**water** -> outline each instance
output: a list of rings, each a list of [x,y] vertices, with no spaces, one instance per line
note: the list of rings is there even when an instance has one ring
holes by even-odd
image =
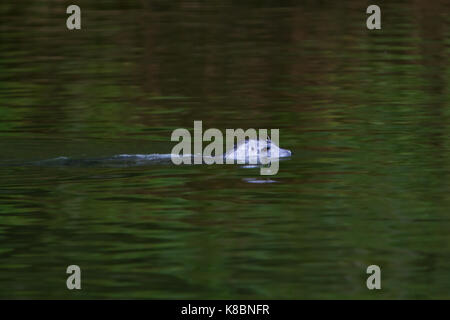
[[[300,6],[290,1],[277,2],[199,1],[81,1],[82,31],[67,31],[65,6],[57,1],[2,1],[0,13],[0,298],[160,298],[233,299],[256,298],[309,299],[326,298],[449,298],[450,286],[450,208],[449,49],[449,5],[444,1],[417,1],[412,4],[378,1],[382,11],[382,30],[370,31],[365,28],[365,5],[359,1],[305,1]],[[202,120],[205,128],[280,128],[280,147],[292,150],[292,158],[281,162],[277,176],[259,176],[259,168],[223,165],[126,164],[118,166],[34,164],[51,159],[99,159],[121,154],[165,154],[171,151],[170,133],[177,128],[193,129],[193,120]],[[382,268],[382,290],[376,292],[366,289],[366,268],[373,263]],[[73,263],[82,268],[82,291],[66,290],[66,268]]]

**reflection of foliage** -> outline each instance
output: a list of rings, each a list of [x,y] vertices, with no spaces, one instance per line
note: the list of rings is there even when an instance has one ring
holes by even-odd
[[[277,6],[275,1],[253,1],[246,5],[239,1],[217,1],[218,7],[198,1],[80,1],[84,27],[79,33],[65,30],[65,9],[48,1],[0,2],[0,137],[4,140],[46,138],[56,143],[82,137],[92,141],[139,136],[149,140],[141,152],[152,152],[153,141],[168,141],[174,127],[192,128],[193,120],[204,120],[204,127],[231,128],[281,128],[280,146],[293,150],[293,159],[280,163],[279,184],[251,185],[241,180],[259,172],[231,166],[160,166],[121,169],[0,167],[0,243],[0,282],[2,286],[0,297],[42,297],[42,282],[35,279],[46,279],[46,297],[66,297],[57,278],[60,266],[78,261],[86,266],[88,289],[82,297],[199,298],[303,298],[370,297],[364,286],[364,266],[380,261],[387,268],[390,279],[380,298],[447,297],[448,211],[449,115],[448,25],[442,3],[417,1],[409,8],[391,4],[383,9],[383,29],[375,34],[364,29],[364,4],[356,0],[344,5],[305,0],[297,7]]]

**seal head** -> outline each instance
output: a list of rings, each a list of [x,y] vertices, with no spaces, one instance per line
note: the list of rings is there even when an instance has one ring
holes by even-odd
[[[263,140],[248,139],[240,142],[235,146],[233,150],[229,150],[225,155],[225,160],[236,160],[241,163],[261,163],[263,158],[266,162],[271,161],[278,160],[278,158],[288,157],[291,156],[291,150],[283,149],[279,147],[269,139]]]

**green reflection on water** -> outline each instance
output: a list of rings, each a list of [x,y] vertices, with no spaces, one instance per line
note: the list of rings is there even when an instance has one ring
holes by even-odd
[[[65,8],[50,1],[9,1],[0,3],[0,182],[0,298],[286,298],[448,298],[449,286],[449,131],[449,23],[444,3],[416,3],[411,6],[381,2],[384,29],[373,33],[365,29],[365,7],[357,0],[338,5],[331,2],[277,5],[274,1],[244,5],[237,2],[217,1],[209,5],[193,1],[155,2],[127,1],[80,1],[83,17],[81,32],[68,32],[65,28]],[[79,159],[107,157],[117,154],[170,153],[170,133],[177,128],[193,128],[193,120],[203,120],[204,128],[280,128],[280,146],[294,151],[291,160],[280,162],[280,171],[271,184],[250,184],[246,179],[259,177],[259,170],[228,166],[176,166],[168,164],[133,166],[122,168],[12,165],[63,156]],[[382,291],[373,293],[365,288],[365,268],[373,263],[382,266]],[[65,268],[74,263],[82,268],[82,290],[76,293],[65,289]]]

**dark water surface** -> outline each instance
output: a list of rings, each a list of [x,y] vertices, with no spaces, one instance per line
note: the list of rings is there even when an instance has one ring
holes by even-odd
[[[4,1],[0,4],[0,298],[286,298],[450,298],[450,129],[449,78],[450,29],[448,1],[376,2],[382,9],[382,30],[370,31],[365,28],[365,1],[280,1],[208,1],[76,1],[82,10],[82,31],[66,30],[66,1]],[[280,146],[294,152],[290,160],[282,161],[277,176],[261,177],[258,169],[229,165],[176,166],[171,164],[148,164],[123,166],[23,164],[56,158],[91,159],[123,154],[170,153],[170,135],[175,128],[193,128],[193,120],[202,120],[205,128],[280,128]],[[366,289],[366,268],[373,263],[382,268],[382,290],[376,292]],[[73,263],[82,268],[82,291],[66,290],[66,268]],[[276,183],[253,183],[268,178]]]

